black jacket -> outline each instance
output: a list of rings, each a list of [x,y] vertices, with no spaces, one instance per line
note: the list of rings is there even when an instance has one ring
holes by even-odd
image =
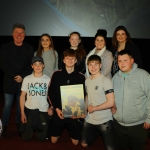
[[[3,89],[4,93],[13,94],[15,94],[18,90],[18,89],[21,84],[21,83],[16,82],[14,79],[15,76],[19,75],[23,78],[28,75],[32,73],[31,62],[32,57],[33,59],[34,52],[32,46],[24,42],[23,42],[22,46],[16,46],[12,40],[11,42],[3,44],[1,47],[0,54],[0,66],[4,73]]]
[[[49,95],[51,102],[54,107],[54,111],[56,108],[60,108],[58,109],[62,110],[61,100],[60,87],[60,86],[67,85],[83,84],[84,90],[84,95],[85,93],[85,77],[84,75],[80,73],[76,70],[73,72],[69,74],[67,73],[69,72],[67,72],[65,67],[63,67],[62,70],[59,70],[53,73],[49,89]]]

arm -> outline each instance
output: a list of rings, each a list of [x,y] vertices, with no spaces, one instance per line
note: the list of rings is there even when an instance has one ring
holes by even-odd
[[[115,104],[114,105],[111,109],[112,114],[115,114],[117,110],[117,108]]]
[[[22,123],[26,123],[27,121],[27,119],[24,111],[25,103],[26,92],[22,91],[21,94],[20,99],[20,103],[21,115],[21,119]]]
[[[61,111],[59,111],[61,108],[61,106],[59,102],[59,98],[58,94],[61,94],[58,92],[58,88],[61,88],[56,86],[58,86],[57,83],[57,79],[59,78],[56,78],[60,75],[56,74],[56,72],[54,72],[54,74],[52,76],[49,89],[48,91],[48,95],[50,99],[50,101],[52,105],[54,110],[57,112],[57,107],[59,112]],[[60,114],[62,113],[58,113]],[[59,116],[61,115],[57,115]]]
[[[53,114],[53,106],[50,106],[47,111],[49,116],[52,116]]]
[[[32,73],[31,61],[34,56],[34,51],[32,46],[28,45],[28,46],[24,48],[29,51],[26,52],[26,53],[28,56],[27,62],[24,63],[24,66],[22,66],[21,73],[19,75],[23,78],[28,75]]]
[[[88,107],[88,96],[86,94],[85,99],[85,115],[87,115]]]
[[[19,83],[22,82],[23,79],[22,78],[20,75],[18,75],[14,77],[14,80]]]
[[[101,105],[95,106],[89,105],[88,108],[89,113],[93,113],[95,111],[108,109],[113,107],[114,105],[114,93],[112,92],[107,94],[106,95],[106,102],[102,103]]]
[[[86,77],[89,77],[90,75],[88,69],[87,61],[89,56],[87,56],[85,62],[86,73]]]
[[[55,80],[54,82],[55,78],[54,76],[55,76],[53,73],[49,86],[48,93],[49,103],[50,101],[53,106],[55,110],[55,107],[56,109],[57,104],[55,100],[56,95],[55,90]]]
[[[58,70],[58,54],[55,50],[56,57],[55,62],[56,60],[56,65],[54,70],[56,70],[54,71]]]
[[[53,114],[53,107],[49,97],[48,95],[47,97],[49,105],[49,108],[47,110],[49,116],[52,116]],[[50,87],[50,83],[49,81],[48,88]]]
[[[64,119],[64,115],[60,109],[58,108],[54,109],[56,110],[57,114],[60,119]]]
[[[11,43],[8,43],[6,46],[6,44],[1,46],[0,55],[0,66],[4,73],[8,75],[12,78],[13,78],[17,75],[14,71],[13,67],[11,67],[9,63],[10,63],[11,60],[9,59],[11,54],[10,54],[9,50],[11,47]]]
[[[143,126],[143,128],[148,129],[150,128],[150,74],[147,73],[147,77],[145,78],[144,76],[144,84],[142,85],[146,88],[143,88],[147,97],[147,102],[146,107],[147,111],[146,111],[147,113],[147,117]]]
[[[108,76],[111,72],[112,65],[113,61],[113,57],[111,52],[107,52],[103,57],[102,55],[102,64],[101,73],[104,75],[108,77]]]
[[[80,62],[79,66],[80,70],[81,73],[85,74],[86,70],[86,66],[85,63],[86,57],[83,57],[81,61]]]

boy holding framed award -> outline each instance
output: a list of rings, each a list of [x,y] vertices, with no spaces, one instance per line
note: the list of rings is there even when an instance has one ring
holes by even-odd
[[[49,94],[50,100],[54,108],[54,113],[51,119],[51,128],[50,126],[51,132],[51,139],[52,143],[56,143],[61,135],[65,127],[68,131],[73,144],[76,145],[78,144],[80,137],[81,139],[82,124],[79,118],[83,118],[85,115],[83,108],[84,110],[84,100],[85,90],[84,86],[85,80],[85,76],[76,69],[76,64],[77,60],[76,57],[76,53],[73,49],[68,49],[64,51],[64,57],[63,61],[65,65],[64,66],[61,70],[56,71],[52,76],[52,77],[49,89]]]

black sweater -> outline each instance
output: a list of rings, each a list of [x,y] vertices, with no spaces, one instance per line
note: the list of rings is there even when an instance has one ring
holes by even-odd
[[[53,73],[49,89],[49,96],[52,104],[54,108],[55,111],[56,108],[60,108],[58,109],[62,110],[61,100],[60,87],[60,86],[67,85],[83,84],[84,90],[84,95],[85,93],[85,76],[81,73],[80,73],[76,70],[73,72],[69,74],[68,73],[65,68],[64,66],[62,69],[63,70],[59,70]]]
[[[22,46],[16,46],[12,40],[11,42],[3,44],[1,47],[0,54],[0,66],[4,73],[4,77],[3,88],[4,93],[13,94],[15,94],[18,90],[18,89],[21,84],[21,83],[16,82],[14,79],[15,76],[19,75],[23,78],[28,75],[32,73],[31,62],[32,57],[33,59],[34,52],[32,46],[24,42],[23,42]]]

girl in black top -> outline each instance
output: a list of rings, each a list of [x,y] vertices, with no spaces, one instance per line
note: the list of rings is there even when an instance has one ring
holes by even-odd
[[[110,50],[112,53],[114,57],[114,59],[112,67],[112,75],[114,75],[119,69],[117,61],[118,52],[120,52],[122,50],[127,49],[131,52],[134,59],[134,62],[139,66],[137,67],[142,68],[142,60],[140,52],[138,48],[131,40],[130,35],[126,28],[123,26],[119,26],[115,29],[112,39],[112,46]]]
[[[75,66],[78,71],[84,74],[86,70],[85,69],[85,62],[86,54],[85,50],[81,41],[81,36],[79,32],[72,32],[69,36],[70,48],[74,50],[75,50],[77,58],[77,61]],[[61,58],[61,61],[59,65],[59,69],[62,69],[63,64],[64,66],[63,59],[63,55]]]

